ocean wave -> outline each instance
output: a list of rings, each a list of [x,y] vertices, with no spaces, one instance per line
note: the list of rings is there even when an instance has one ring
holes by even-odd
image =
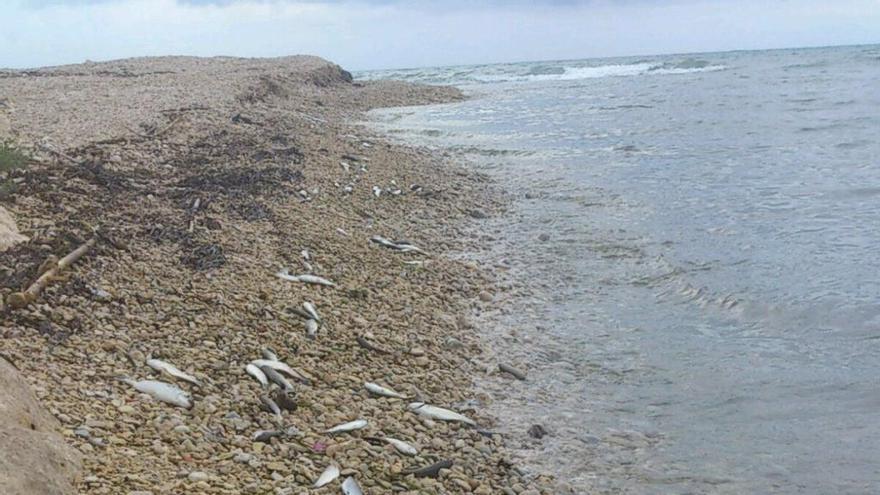
[[[360,79],[397,79],[414,82],[455,85],[578,80],[611,77],[626,77],[656,75],[674,75],[718,71],[728,69],[725,65],[716,64],[700,59],[686,59],[672,62],[663,62],[640,60],[634,62],[587,66],[569,62],[551,62],[490,65],[467,67],[450,67],[431,69],[420,69],[364,72],[357,75]]]

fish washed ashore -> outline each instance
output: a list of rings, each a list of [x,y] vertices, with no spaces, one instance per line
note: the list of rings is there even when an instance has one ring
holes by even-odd
[[[4,301],[30,285],[59,259],[95,238],[94,248],[52,279],[35,301],[22,308],[4,306],[0,326],[0,352],[29,382],[43,407],[60,422],[60,433],[82,456],[82,471],[74,480],[76,492],[89,494],[252,493],[323,493],[552,493],[550,478],[525,473],[512,461],[483,406],[492,398],[472,387],[473,376],[485,372],[487,355],[470,316],[498,298],[492,274],[472,263],[443,255],[467,249],[469,222],[504,207],[486,178],[427,151],[389,144],[352,123],[371,108],[443,102],[462,98],[457,90],[391,82],[355,82],[339,67],[315,57],[256,59],[162,57],[0,73],[0,128],[32,157],[26,167],[4,172],[1,205],[12,214],[26,239],[0,254],[0,293]]]

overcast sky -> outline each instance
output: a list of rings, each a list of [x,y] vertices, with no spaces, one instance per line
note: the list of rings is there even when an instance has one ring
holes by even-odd
[[[146,55],[198,55],[275,56],[304,53],[322,56],[353,70],[552,59],[763,48],[880,43],[880,0],[547,0],[431,1],[365,0],[351,1],[237,0],[0,0],[0,67],[32,67]]]

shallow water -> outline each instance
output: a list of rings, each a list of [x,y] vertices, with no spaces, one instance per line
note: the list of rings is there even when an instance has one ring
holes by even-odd
[[[550,469],[580,492],[637,493],[875,493],[880,485],[880,256],[880,113],[880,46],[855,47],[516,64],[364,73],[361,78],[391,77],[460,86],[474,98],[458,104],[374,111],[376,125],[404,141],[457,151],[516,196],[508,214],[480,222],[490,250],[477,256],[529,287],[507,311],[484,316],[484,327],[500,354],[529,369],[529,381],[512,383],[492,377],[483,381],[499,398],[492,406],[521,453],[536,469]],[[539,442],[524,434],[532,423],[544,424],[552,434]]]

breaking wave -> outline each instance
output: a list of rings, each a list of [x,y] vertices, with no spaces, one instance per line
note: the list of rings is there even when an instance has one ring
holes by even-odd
[[[673,75],[726,70],[727,66],[698,59],[685,59],[675,62],[659,62],[642,60],[598,65],[588,65],[583,62],[554,62],[502,64],[473,66],[362,72],[356,75],[361,79],[393,79],[432,84],[449,84],[453,85],[521,82],[559,81],[614,77],[626,77],[656,75]]]

